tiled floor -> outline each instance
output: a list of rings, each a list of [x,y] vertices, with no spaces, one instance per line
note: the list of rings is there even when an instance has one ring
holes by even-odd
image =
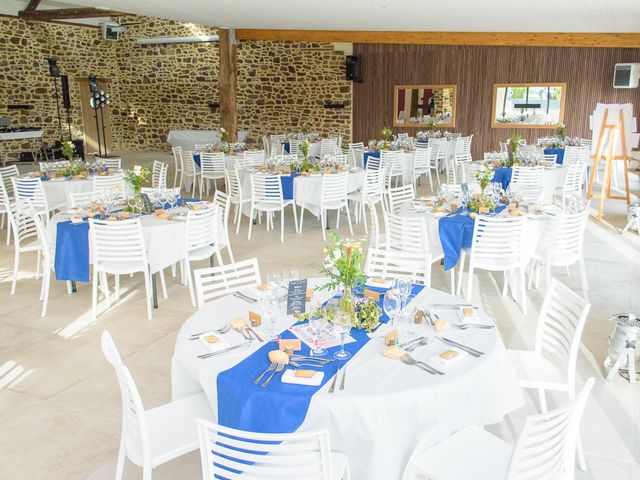
[[[47,318],[40,318],[39,281],[34,280],[35,257],[23,262],[16,296],[9,295],[13,249],[0,242],[0,476],[3,480],[40,479],[113,479],[120,432],[120,397],[114,374],[101,354],[99,339],[104,328],[112,333],[139,387],[146,407],[152,407],[170,400],[170,361],[178,328],[193,311],[185,288],[168,274],[169,300],[161,300],[152,320],[147,320],[141,278],[123,278],[123,296],[119,303],[93,323],[90,316],[90,287],[81,283],[76,294],[68,297],[64,283],[53,282]],[[607,337],[612,327],[607,318],[615,312],[640,311],[640,238],[634,233],[621,238],[615,229],[624,225],[625,206],[612,202],[607,205],[607,223],[590,222],[584,244],[592,307],[579,358],[579,386],[588,376],[596,377],[596,387],[587,407],[582,430],[590,471],[578,473],[577,479],[640,479],[640,383],[632,386],[620,377],[608,382],[602,378],[601,366],[607,350]],[[319,224],[309,220],[302,235],[296,235],[288,212],[284,246],[278,240],[276,232],[266,232],[263,226],[254,229],[254,239],[246,241],[246,222],[238,235],[230,235],[237,260],[257,256],[263,273],[295,264],[304,276],[316,273],[311,263],[320,259],[323,244]],[[514,348],[531,347],[543,291],[529,291],[529,316],[524,319],[511,299],[501,297],[492,276],[481,272],[472,296],[495,318],[506,344]],[[196,452],[155,470],[154,479],[200,478],[199,458]],[[536,410],[532,396],[525,407],[509,416],[503,423],[488,427],[508,440],[520,429],[524,416]],[[433,286],[446,290],[449,280],[439,267],[434,269]],[[579,289],[579,279],[559,271],[553,273],[573,288]],[[142,478],[140,469],[127,463],[125,479]],[[135,159],[156,159],[166,155],[128,155],[129,164]],[[348,233],[343,222],[341,234]],[[357,233],[363,233],[361,226],[355,227]]]

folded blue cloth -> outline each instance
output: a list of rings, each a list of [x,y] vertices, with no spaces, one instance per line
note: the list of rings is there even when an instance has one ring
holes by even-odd
[[[218,410],[218,422],[222,425],[242,430],[265,433],[290,433],[296,431],[304,421],[313,395],[328,382],[332,380],[334,375],[345,363],[341,361],[330,362],[323,369],[317,369],[325,372],[321,386],[306,386],[281,383],[280,378],[283,373],[277,373],[267,387],[263,387],[253,382],[270,364],[267,353],[278,348],[276,343],[273,341],[266,344],[233,367],[219,374],[216,381]],[[367,334],[363,329],[352,329],[350,334],[356,341],[345,345],[345,350],[354,355],[370,340]],[[284,339],[297,338],[287,329],[280,337]],[[309,356],[309,348],[303,342],[301,351],[296,353]],[[340,346],[329,349],[326,358],[332,358],[334,352],[339,350]],[[414,296],[425,287],[415,284],[412,289]],[[380,321],[384,323],[388,322],[388,317],[383,313]],[[382,292],[386,290],[367,287],[371,290]],[[381,294],[380,306],[384,299]]]
[[[492,183],[500,183],[503,189],[507,189],[510,183],[512,175],[512,169],[509,167],[502,167],[494,169],[494,175],[492,179]]]

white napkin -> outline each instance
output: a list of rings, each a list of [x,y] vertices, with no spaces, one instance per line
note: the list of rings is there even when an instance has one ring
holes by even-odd
[[[314,375],[310,378],[296,377],[295,374],[295,370],[291,369],[286,369],[281,377],[281,382],[283,383],[303,385],[310,386],[318,386],[321,384],[324,377],[324,372],[316,371]]]
[[[427,363],[432,366],[439,369],[447,369],[460,362],[460,360],[468,355],[468,353],[462,350],[455,347],[449,347],[442,350],[437,354],[431,357],[427,361]],[[448,350],[456,351],[459,354],[454,357],[450,359],[445,359],[441,357],[440,358],[440,354]]]
[[[388,289],[393,287],[393,285],[394,281],[392,280],[387,280],[386,279],[384,283],[378,283],[373,281],[373,278],[369,278],[365,283],[366,286],[376,288],[383,288]]]
[[[230,345],[221,338],[221,335],[215,332],[206,332],[199,336],[200,341],[206,348],[212,352],[215,352],[229,347]],[[216,343],[212,344],[206,341],[205,337],[211,335],[215,335],[220,340]]]

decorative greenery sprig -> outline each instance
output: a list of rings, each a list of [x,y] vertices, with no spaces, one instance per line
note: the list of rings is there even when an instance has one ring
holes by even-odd
[[[555,131],[560,140],[564,140],[566,127],[564,123],[560,123],[556,129]]]
[[[384,141],[386,144],[391,139],[392,135],[392,131],[390,127],[384,127],[381,131],[381,137]]]
[[[327,276],[330,281],[318,289],[323,290],[330,290],[342,285],[346,288],[353,288],[364,284],[367,278],[363,270],[363,265],[365,257],[364,251],[361,242],[348,239],[342,241],[338,235],[333,232],[330,236],[330,244],[322,250],[326,256],[323,261],[320,268],[320,273]]]
[[[73,159],[73,157],[75,153],[75,145],[73,142],[69,141],[65,141],[61,142],[60,150],[63,154],[68,160],[70,163]]]
[[[490,169],[483,166],[482,168],[478,169],[475,173],[475,177],[481,187],[483,193],[486,187],[490,183],[493,178],[494,174],[493,170]]]
[[[219,131],[221,136],[221,143],[227,143],[229,138],[228,132],[227,132],[225,128],[221,127],[220,127]]]
[[[305,139],[302,143],[300,147],[302,154],[305,160],[308,158],[310,146],[310,143]]]
[[[373,300],[366,298],[358,298],[355,303],[355,321],[353,327],[366,329],[364,331],[371,332],[378,326],[380,317],[382,312],[381,308]]]
[[[135,166],[133,170],[129,170],[125,171],[124,178],[125,181],[131,188],[135,193],[139,193],[142,185],[147,178],[150,173],[148,169],[139,166]]]

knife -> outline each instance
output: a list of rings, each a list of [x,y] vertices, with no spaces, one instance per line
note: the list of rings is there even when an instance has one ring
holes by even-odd
[[[441,341],[442,341],[450,345],[456,346],[457,347],[465,351],[471,355],[475,357],[479,357],[485,354],[484,353],[471,347],[466,346],[444,337],[439,337]]]

